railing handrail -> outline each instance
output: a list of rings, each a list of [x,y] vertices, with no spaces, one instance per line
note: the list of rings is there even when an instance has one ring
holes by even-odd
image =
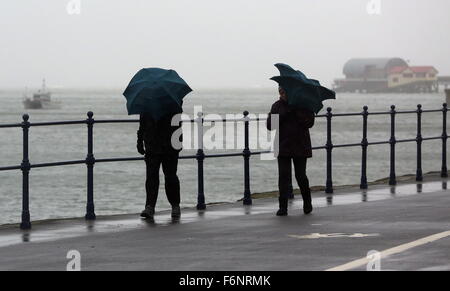
[[[361,180],[360,189],[367,189],[367,146],[390,144],[390,172],[389,185],[396,185],[395,162],[395,147],[397,143],[417,142],[417,163],[416,180],[422,181],[422,142],[432,140],[442,139],[442,158],[441,177],[448,177],[447,166],[447,116],[448,108],[445,102],[441,109],[423,110],[421,104],[417,105],[417,110],[397,111],[393,104],[390,111],[369,112],[365,105],[362,112],[344,113],[333,113],[329,106],[326,114],[316,115],[317,118],[326,118],[326,145],[313,147],[312,150],[326,150],[327,154],[326,163],[326,184],[325,193],[333,194],[332,167],[332,150],[335,148],[362,147]],[[22,208],[22,216],[21,229],[27,229],[31,228],[29,208],[29,171],[34,168],[38,168],[82,164],[86,164],[88,173],[86,219],[95,219],[93,184],[93,171],[95,163],[135,161],[142,161],[145,157],[135,157],[95,158],[93,151],[93,128],[95,124],[128,123],[138,123],[139,119],[104,119],[94,120],[92,112],[87,112],[88,119],[82,120],[54,121],[44,122],[29,122],[29,116],[24,114],[22,123],[0,124],[0,128],[14,128],[21,127],[23,131],[23,159],[21,165],[0,167],[0,171],[21,170],[23,175]],[[196,155],[181,155],[179,159],[197,159],[198,165],[198,199],[197,209],[201,210],[206,208],[204,193],[203,164],[205,159],[242,156],[244,160],[244,205],[251,205],[252,201],[250,189],[250,156],[273,153],[269,150],[257,150],[251,151],[249,147],[249,123],[255,121],[265,121],[266,118],[249,116],[249,111],[244,111],[241,118],[215,118],[205,119],[201,111],[195,119],[182,119],[181,122],[198,124],[198,147]],[[28,136],[30,127],[69,125],[76,125],[78,124],[86,124],[88,128],[88,149],[86,159],[80,160],[63,161],[32,164],[29,161],[28,146]],[[244,122],[244,137],[245,145],[242,152],[221,153],[205,154],[203,146],[203,130],[205,122]],[[333,145],[332,140],[332,119],[336,117],[353,117],[356,116],[363,116],[363,137],[361,142]],[[386,141],[368,141],[367,136],[368,117],[375,115],[389,115],[391,120],[391,138]],[[396,118],[397,114],[417,114],[417,134],[415,138],[396,139],[395,132]],[[436,113],[443,112],[442,136],[422,137],[422,113]]]
[[[35,122],[29,122],[30,127],[43,126],[69,125],[80,124],[87,124],[87,119],[81,120],[69,120],[57,121]],[[95,119],[93,123],[138,123],[140,119]],[[205,119],[202,122],[245,122],[245,118],[244,116],[240,118]],[[337,113],[333,113],[333,117],[342,117],[361,116],[365,113],[363,111],[361,112]],[[5,128],[22,127],[22,123],[14,123],[10,124],[0,124],[0,128]],[[376,112],[368,112],[368,115],[388,115],[392,113],[389,111],[380,111]],[[406,110],[404,111],[396,111],[396,114],[416,114],[418,110]],[[422,110],[422,113],[433,113],[442,112],[444,109],[432,109],[428,110]],[[253,117],[249,117],[247,121],[265,121],[265,118]],[[186,123],[192,123],[196,122],[196,119],[182,119],[181,122]],[[314,117],[319,118],[325,118],[328,116],[325,114],[318,114]]]

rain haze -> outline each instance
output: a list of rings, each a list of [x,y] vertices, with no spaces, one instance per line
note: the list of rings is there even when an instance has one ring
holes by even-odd
[[[0,0],[0,270],[110,271],[155,270],[155,277],[143,280],[169,288],[279,287],[279,283],[298,285],[296,270],[358,271],[405,270],[435,271],[450,270],[450,197],[448,176],[450,80],[450,0],[21,0]],[[228,276],[213,272],[229,270],[237,274]],[[169,280],[162,271],[172,271]]]
[[[401,57],[417,65],[433,64],[443,75],[450,75],[450,59],[442,52],[449,51],[450,41],[448,35],[450,2],[446,0],[381,0],[381,14],[374,14],[366,8],[370,0],[302,0],[288,1],[237,0],[219,1],[204,0],[186,1],[177,0],[161,1],[135,0],[126,1],[110,0],[81,0],[80,13],[69,13],[67,6],[70,0],[29,0],[25,1],[2,1],[0,9],[0,88],[38,87],[43,77],[47,78],[49,86],[55,88],[124,88],[133,74],[142,67],[160,67],[176,69],[194,88],[250,88],[269,87],[275,85],[268,79],[277,73],[273,63],[285,62],[330,86],[334,78],[342,76],[342,66],[349,59],[355,57]]]

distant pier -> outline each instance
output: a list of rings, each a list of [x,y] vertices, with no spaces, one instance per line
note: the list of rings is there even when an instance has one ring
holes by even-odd
[[[404,60],[400,58],[368,58],[364,59],[350,59],[344,66],[343,71],[345,78],[335,80],[334,85],[334,90],[338,92],[380,93],[424,93],[439,92],[439,85],[449,86],[450,82],[450,77],[438,77],[438,70],[432,66],[411,66]]]

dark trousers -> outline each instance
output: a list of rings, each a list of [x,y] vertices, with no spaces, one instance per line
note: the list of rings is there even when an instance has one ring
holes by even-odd
[[[173,153],[171,154],[151,154],[145,157],[146,165],[146,191],[147,197],[146,202],[146,206],[155,207],[158,198],[159,182],[159,171],[161,164],[165,178],[165,189],[168,200],[172,207],[180,205],[180,183],[177,175],[178,157],[178,153]]]
[[[278,157],[278,163],[279,179],[278,184],[280,197],[279,195],[280,208],[287,208],[290,189],[292,186],[292,160],[294,164],[295,173],[295,177],[300,188],[303,198],[310,199],[310,193],[309,181],[306,174],[307,157]]]

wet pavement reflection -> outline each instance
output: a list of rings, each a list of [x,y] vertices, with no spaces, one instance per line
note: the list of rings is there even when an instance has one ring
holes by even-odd
[[[0,230],[0,247],[25,243],[50,241],[102,233],[115,232],[137,229],[151,229],[157,227],[166,227],[206,220],[212,220],[230,217],[274,213],[278,206],[278,199],[266,198],[264,199],[255,199],[252,206],[242,206],[242,202],[211,206],[205,211],[197,211],[193,209],[183,209],[181,218],[175,219],[171,217],[170,212],[157,213],[153,219],[141,219],[136,215],[127,215],[120,217],[100,217],[95,221],[85,221],[81,219],[44,223],[29,231],[22,231],[15,229],[6,229]],[[399,198],[414,195],[421,195],[438,191],[447,190],[447,181],[412,184],[407,184],[369,190],[361,190],[348,193],[320,195],[321,193],[314,194],[313,204],[315,208],[328,207],[338,205],[344,205]],[[290,201],[290,208],[300,209],[302,205],[302,199],[297,198]]]

